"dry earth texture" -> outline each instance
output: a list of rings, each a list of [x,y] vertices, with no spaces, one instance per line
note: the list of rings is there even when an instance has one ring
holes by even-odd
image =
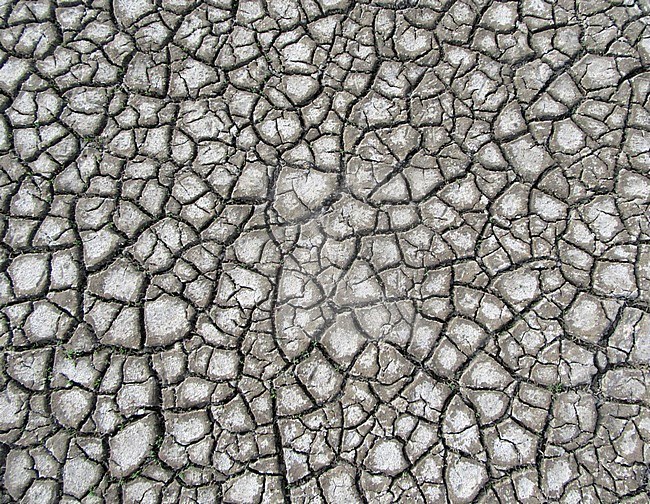
[[[0,0],[0,503],[236,503],[648,503],[650,449],[650,5],[648,0],[365,0]]]

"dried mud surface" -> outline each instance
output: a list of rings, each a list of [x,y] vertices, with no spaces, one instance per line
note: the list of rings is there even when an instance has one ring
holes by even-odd
[[[650,455],[650,11],[649,1],[493,0],[0,0],[0,502],[5,503],[465,503],[647,503]]]

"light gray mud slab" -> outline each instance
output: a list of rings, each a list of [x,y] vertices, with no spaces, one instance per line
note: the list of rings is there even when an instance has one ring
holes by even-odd
[[[0,0],[0,503],[50,504],[297,503],[648,503],[650,451],[650,4],[645,0]]]

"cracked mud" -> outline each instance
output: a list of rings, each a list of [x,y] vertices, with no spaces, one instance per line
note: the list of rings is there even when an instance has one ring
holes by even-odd
[[[236,503],[647,503],[650,457],[650,10],[647,0],[365,0],[0,0],[0,503]]]

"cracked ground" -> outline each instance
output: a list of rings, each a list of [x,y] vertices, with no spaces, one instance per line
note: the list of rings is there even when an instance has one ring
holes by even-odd
[[[0,503],[311,503],[648,503],[650,458],[650,6],[647,0],[399,0],[0,0]]]

